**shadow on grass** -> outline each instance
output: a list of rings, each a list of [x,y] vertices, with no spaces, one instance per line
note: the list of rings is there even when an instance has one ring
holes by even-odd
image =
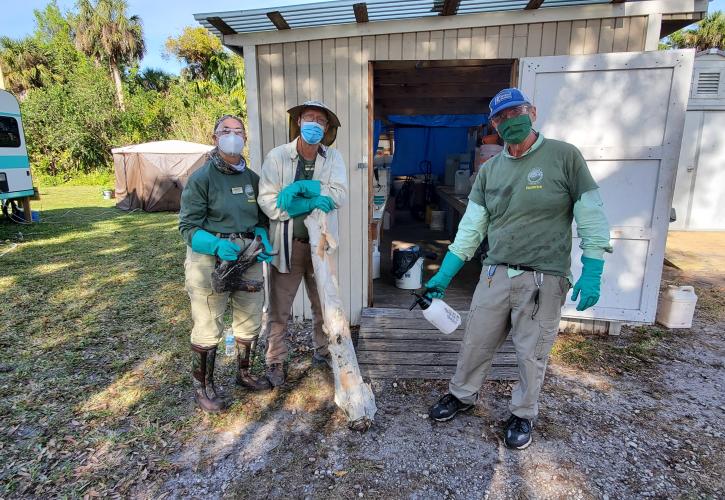
[[[188,298],[183,286],[185,246],[177,230],[177,213],[122,212],[114,208],[86,207],[43,211],[43,222],[29,226],[0,223],[0,239],[19,243],[17,247],[0,258],[0,346],[5,355],[0,380],[0,442],[4,459],[0,467],[0,496],[39,496],[45,493],[73,496],[156,491],[172,473],[193,462],[193,471],[235,450],[248,460],[257,460],[268,447],[266,436],[285,436],[275,428],[294,412],[307,413],[317,426],[326,426],[335,414],[331,381],[306,375],[304,369],[288,389],[260,395],[231,390],[235,403],[224,415],[208,416],[196,410],[192,400],[189,367],[189,333],[191,326]],[[233,361],[221,356],[218,379],[226,388],[232,387]]]
[[[19,243],[0,259],[3,272],[0,278],[0,339],[6,372],[1,374],[0,424],[7,431],[0,435],[4,457],[0,472],[1,489],[6,494],[37,495],[50,491],[76,495],[92,488],[100,492],[122,485],[128,477],[163,469],[169,465],[139,462],[132,457],[148,457],[146,449],[163,448],[164,439],[196,417],[186,396],[188,355],[189,307],[183,287],[184,245],[176,229],[177,215],[168,213],[125,213],[113,208],[88,207],[43,211],[43,222],[29,226],[0,223],[0,239]],[[100,459],[107,453],[117,457]]]

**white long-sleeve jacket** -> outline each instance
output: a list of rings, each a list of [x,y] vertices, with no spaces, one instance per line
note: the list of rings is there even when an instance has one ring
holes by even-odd
[[[292,255],[292,243],[293,233],[292,220],[287,212],[277,207],[277,198],[281,190],[294,181],[299,158],[297,150],[297,138],[291,142],[272,149],[266,156],[262,166],[259,187],[258,203],[261,209],[270,218],[270,241],[277,255],[274,256],[272,263],[282,274],[289,272]],[[320,145],[320,150],[317,156],[313,178],[321,181],[321,195],[326,195],[332,198],[338,209],[346,202],[348,189],[346,166],[340,153],[335,149]],[[337,210],[333,210],[327,217],[336,219],[329,227],[337,227]]]

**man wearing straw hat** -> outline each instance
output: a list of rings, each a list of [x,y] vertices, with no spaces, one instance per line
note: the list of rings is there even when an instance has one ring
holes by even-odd
[[[336,210],[344,203],[347,196],[346,166],[340,153],[329,146],[334,142],[340,122],[334,112],[321,101],[307,101],[288,110],[290,142],[272,149],[267,155],[262,166],[258,201],[261,208],[270,220],[270,239],[276,253],[271,264],[268,342],[266,357],[267,377],[273,386],[281,386],[285,381],[284,362],[287,355],[285,332],[294,298],[303,279],[310,299],[314,320],[313,344],[315,351],[312,360],[317,363],[329,363],[327,339],[322,327],[323,321],[320,299],[315,282],[308,233],[303,220],[313,209],[320,209],[331,217],[336,217]]]

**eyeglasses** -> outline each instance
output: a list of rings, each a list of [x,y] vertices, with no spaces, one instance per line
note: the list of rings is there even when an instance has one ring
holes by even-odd
[[[222,127],[216,131],[216,135],[218,136],[225,135],[232,133],[240,136],[244,136],[244,129],[242,128],[234,128]]]
[[[321,118],[317,118],[316,119],[314,115],[303,115],[301,118],[302,121],[307,122],[315,122],[324,127],[326,127],[329,123],[327,119]]]
[[[529,111],[529,106],[524,104],[510,108],[505,109],[490,118],[490,122],[495,126],[496,126],[505,120],[519,116]]]

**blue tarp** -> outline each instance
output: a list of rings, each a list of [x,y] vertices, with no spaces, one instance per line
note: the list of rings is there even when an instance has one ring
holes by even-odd
[[[447,127],[451,128],[470,127],[476,127],[487,123],[487,114],[471,114],[467,115],[415,115],[411,116],[405,115],[390,115],[386,118],[391,122],[398,125],[420,126],[429,127]]]
[[[391,170],[392,176],[424,174],[420,166],[421,161],[427,160],[431,162],[433,175],[444,175],[446,156],[452,154],[467,153],[467,137],[468,127],[396,127],[394,136],[395,144],[395,150]]]

